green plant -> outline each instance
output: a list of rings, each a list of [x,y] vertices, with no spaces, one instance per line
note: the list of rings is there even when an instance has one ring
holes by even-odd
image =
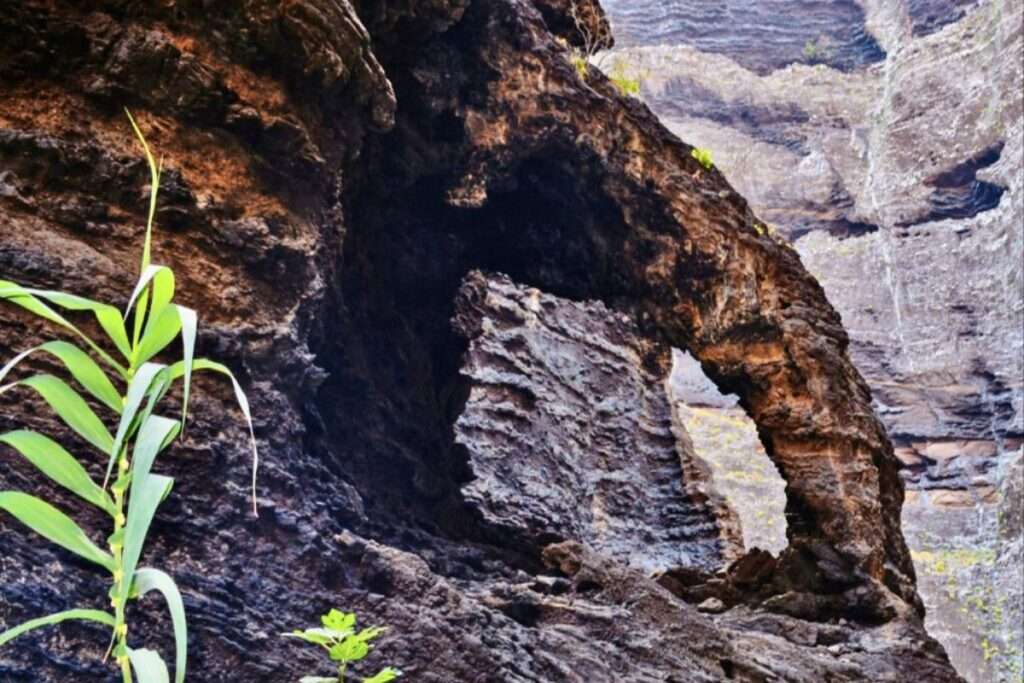
[[[352,663],[362,660],[373,647],[371,642],[387,631],[386,627],[372,627],[356,630],[357,616],[353,613],[347,613],[332,609],[320,618],[323,626],[281,634],[286,637],[296,638],[324,648],[331,660],[337,663],[339,673],[334,677],[309,676],[301,678],[300,683],[345,683],[348,666]],[[386,683],[400,677],[402,672],[389,666],[370,677],[362,679],[362,683]]]
[[[702,148],[696,148],[691,151],[691,156],[699,162],[707,171],[714,167],[710,150]]]
[[[641,80],[639,76],[631,75],[627,72],[626,67],[623,61],[618,60],[608,74],[610,80],[622,94],[627,95],[635,96],[639,95],[641,87]]]
[[[0,508],[46,539],[109,571],[112,581],[108,595],[113,612],[90,609],[74,609],[33,620],[0,633],[0,646],[31,630],[69,620],[95,621],[111,628],[111,648],[125,683],[132,683],[132,671],[141,683],[167,683],[167,666],[154,650],[130,648],[128,644],[127,603],[155,590],[163,594],[171,614],[175,643],[175,682],[185,680],[187,657],[187,627],[181,595],[173,580],[161,570],[137,566],[157,507],[169,494],[174,480],[151,472],[157,455],[169,448],[185,427],[193,370],[210,370],[227,376],[233,384],[235,396],[248,424],[253,456],[253,510],[258,457],[247,398],[227,366],[193,356],[198,323],[196,312],[173,302],[175,279],[171,268],[151,264],[151,241],[162,164],[157,165],[141,132],[129,113],[129,121],[144,151],[150,172],[150,199],[139,278],[123,314],[113,306],[66,293],[28,288],[0,279],[0,299],[20,307],[70,333],[107,367],[105,371],[85,350],[64,340],[49,341],[19,354],[0,369],[0,383],[23,360],[34,353],[47,353],[61,363],[94,402],[110,411],[117,426],[113,435],[83,396],[58,376],[43,373],[0,386],[0,394],[19,386],[35,391],[68,427],[107,459],[103,485],[97,485],[77,458],[48,436],[21,429],[0,435],[0,442],[13,448],[53,482],[109,515],[113,532],[107,538],[108,550],[100,549],[72,519],[45,500],[17,491],[0,491]],[[56,310],[91,313],[107,337],[111,354]],[[181,418],[171,420],[155,413],[166,393],[181,379]],[[168,366],[151,360],[180,336],[183,349],[181,359]]]
[[[586,82],[588,73],[589,66],[587,57],[580,50],[572,50],[570,54],[570,61],[575,69],[580,79]]]
[[[831,46],[832,43],[828,36],[822,35],[813,40],[807,40],[803,49],[803,54],[806,60],[811,63],[819,63],[828,61],[833,58],[834,52]]]

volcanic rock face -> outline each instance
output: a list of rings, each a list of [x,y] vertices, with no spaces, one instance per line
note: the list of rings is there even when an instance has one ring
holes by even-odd
[[[643,105],[623,98],[595,69],[583,80],[553,32],[565,33],[559,2],[433,0],[429,2],[314,0],[298,2],[8,3],[0,24],[0,277],[112,301],[125,300],[133,284],[147,179],[120,110],[129,104],[166,163],[154,258],[175,268],[181,299],[202,313],[200,353],[221,358],[238,371],[251,396],[263,458],[259,519],[246,516],[248,452],[226,386],[202,381],[188,438],[159,467],[178,483],[157,520],[146,560],[177,577],[190,614],[190,678],[201,681],[288,681],[315,670],[316,660],[275,635],[308,622],[329,606],[344,606],[394,630],[378,651],[418,681],[791,680],[956,680],[943,652],[922,630],[911,560],[898,525],[903,492],[892,447],[871,409],[867,387],[846,355],[847,338],[839,319],[792,249],[764,232],[743,199],[714,171],[705,171]],[[560,467],[569,450],[547,426],[568,394],[551,391],[549,405],[502,417],[487,401],[483,355],[493,340],[477,325],[495,311],[469,305],[464,280],[473,269],[509,275],[467,287],[503,289],[527,311],[526,286],[552,293],[585,334],[564,356],[581,374],[602,360],[586,346],[613,333],[609,316],[628,315],[616,345],[634,352],[617,361],[622,385],[604,398],[623,403],[631,390],[638,404],[602,414],[601,395],[576,400],[578,435],[599,435],[597,421],[652,422],[631,464],[622,444],[594,445],[585,466],[593,479],[628,475],[658,511],[616,508],[623,525],[648,529],[661,549],[682,529],[682,550],[655,580],[631,564],[621,537],[604,544],[594,523],[534,524],[528,513],[551,493],[509,495],[500,511],[480,493],[515,485],[486,466],[496,442],[466,438],[474,422],[526,434],[522,464],[534,449]],[[754,552],[726,567],[728,515],[693,492],[686,467],[660,467],[685,452],[685,431],[666,427],[662,374],[646,360],[667,357],[669,346],[688,349],[723,389],[737,394],[787,483],[789,546],[778,558]],[[4,625],[74,606],[103,606],[103,579],[3,518],[0,617]],[[0,675],[6,681],[107,681],[102,630],[72,625],[31,635],[0,651]],[[0,487],[36,492],[56,501],[99,539],[100,523],[6,452]],[[87,451],[26,396],[5,394],[0,428],[28,426],[54,433],[77,452]],[[6,305],[0,309],[0,351],[7,357],[47,336],[46,327]],[[148,601],[133,616],[133,639],[169,649],[168,625]],[[527,374],[537,383],[566,368],[539,364]]]
[[[1024,434],[1024,307],[1024,180],[1020,171],[1024,147],[1021,3],[935,1],[863,2],[863,17],[848,13],[850,2],[821,2],[812,16],[791,2],[764,23],[763,39],[752,46],[745,22],[723,25],[711,47],[684,21],[669,22],[652,3],[607,2],[616,35],[633,36],[657,22],[662,33],[604,58],[643,78],[642,96],[678,136],[713,151],[714,160],[772,230],[790,240],[840,313],[851,336],[851,356],[872,389],[875,407],[896,445],[909,491],[903,525],[916,558],[931,629],[946,643],[958,668],[974,681],[1019,680],[1024,640],[1018,615],[1022,605],[1020,553],[1007,548],[998,523],[1004,492],[1015,488]],[[850,32],[866,28],[885,52],[885,61],[849,67],[819,50],[797,55],[777,49],[776,41],[826,15]],[[761,68],[771,58],[775,70]]]
[[[465,368],[472,385],[465,409],[456,424],[456,443],[466,448],[473,479],[462,489],[467,502],[479,508],[487,521],[517,534],[527,529],[535,546],[544,541],[579,540],[598,552],[649,572],[680,568],[714,573],[742,552],[738,523],[720,502],[708,500],[709,483],[684,432],[673,431],[671,403],[666,389],[667,367],[653,358],[645,362],[637,331],[628,316],[612,313],[599,304],[579,305],[515,286],[506,279],[488,279],[475,273],[461,290],[456,319],[461,332],[471,340]]]

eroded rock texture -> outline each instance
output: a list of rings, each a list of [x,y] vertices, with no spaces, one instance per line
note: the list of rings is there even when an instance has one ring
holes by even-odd
[[[864,16],[848,13],[853,2],[821,2],[811,14],[799,3],[785,3],[765,25],[785,27],[752,44],[746,22],[729,23],[713,34],[695,35],[688,20],[669,21],[654,3],[608,2],[613,26],[620,35],[658,23],[663,34],[645,46],[619,51],[603,60],[643,78],[642,97],[681,138],[711,150],[716,163],[771,228],[790,240],[840,313],[851,338],[851,356],[872,389],[875,407],[895,443],[909,490],[903,523],[922,575],[930,625],[947,645],[958,668],[974,681],[1019,680],[1024,656],[1022,621],[1005,616],[1021,609],[1021,554],[1006,551],[997,520],[1004,490],[1012,486],[1024,439],[1024,306],[1024,179],[1021,174],[1024,139],[1022,8],[1020,2],[903,1],[858,2]],[[776,49],[775,42],[825,16],[852,32],[865,27],[885,52],[885,60],[849,68],[820,50],[801,54]],[[781,56],[771,70],[758,63]]]
[[[575,304],[475,272],[461,290],[456,317],[460,330],[470,341],[465,367],[472,385],[465,409],[456,424],[456,443],[466,449],[473,479],[462,488],[467,502],[479,508],[485,520],[514,534],[527,533],[532,544],[576,539],[598,552],[649,572],[683,567],[712,574],[742,553],[738,522],[720,501],[708,499],[709,483],[684,430],[673,422],[665,359],[643,348],[632,320],[596,304]]]
[[[189,438],[159,468],[179,481],[156,523],[147,559],[178,578],[191,618],[192,681],[290,681],[315,667],[315,655],[287,646],[276,634],[309,622],[329,606],[343,606],[394,629],[377,651],[417,681],[810,680],[956,680],[943,652],[922,630],[912,564],[898,524],[903,492],[890,442],[872,411],[867,387],[849,360],[841,321],[791,248],[761,231],[748,206],[717,171],[704,171],[643,105],[623,98],[595,69],[583,81],[552,31],[561,32],[557,2],[435,0],[422,2],[320,0],[228,3],[18,2],[5,5],[0,27],[0,277],[119,301],[131,292],[148,179],[120,109],[130,105],[166,162],[154,258],[176,269],[181,300],[203,312],[200,353],[219,357],[238,370],[251,395],[263,458],[259,519],[247,514],[248,451],[226,386],[202,381]],[[528,528],[511,533],[465,499],[474,471],[454,429],[474,389],[461,371],[468,343],[451,325],[460,285],[473,269],[507,273],[514,282],[575,301],[596,300],[634,320],[644,348],[688,348],[718,384],[739,396],[787,484],[790,547],[778,559],[755,553],[713,573],[680,566],[651,577],[589,547],[584,528],[553,547]],[[5,625],[74,605],[103,606],[103,579],[2,519],[0,618]],[[4,681],[108,681],[102,632],[73,624],[27,637],[0,653]],[[38,492],[56,500],[99,538],[98,522],[5,451],[0,486]],[[49,333],[40,323],[4,306],[0,311],[0,351],[7,357]],[[55,428],[47,412],[20,395],[6,394],[1,427]],[[169,628],[156,601],[138,612],[136,631],[167,652]]]

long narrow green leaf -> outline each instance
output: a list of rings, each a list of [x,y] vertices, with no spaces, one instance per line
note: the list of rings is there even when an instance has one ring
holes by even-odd
[[[103,489],[96,485],[79,462],[58,443],[46,436],[32,431],[20,430],[0,434],[0,443],[4,443],[14,448],[46,476],[55,482],[84,500],[111,514],[117,514],[113,502]]]
[[[147,649],[134,649],[128,648],[128,655],[138,683],[169,683],[169,675],[166,665],[157,652]]]
[[[160,451],[179,430],[179,422],[155,415],[151,415],[146,417],[139,430],[135,443],[132,460],[132,477],[135,482],[144,481],[151,471],[152,465]]]
[[[152,283],[152,295],[153,307],[150,315],[158,314],[173,298],[175,287],[175,278],[172,270],[165,266],[149,265],[142,272],[128,303],[123,316],[127,318],[133,305],[145,289]]]
[[[113,306],[94,301],[80,296],[55,291],[28,289],[28,292],[65,309],[78,312],[92,312],[102,328],[121,353],[127,355],[128,349],[127,335],[120,312]]]
[[[183,601],[176,585],[169,575],[159,570],[151,568],[142,568],[136,572],[134,580],[136,589],[140,597],[152,590],[158,590],[164,597],[171,615],[174,633],[176,650],[175,663],[175,683],[184,683],[187,663],[187,629],[186,618]]]
[[[92,311],[103,328],[119,350],[126,358],[130,358],[130,349],[120,314],[114,307],[58,292],[28,289],[9,281],[0,280],[0,299],[5,299],[31,312],[72,332],[85,341],[89,348],[123,377],[127,375],[127,369],[116,361],[78,328],[57,312],[38,299],[42,298],[75,311],[88,310]]]
[[[248,401],[245,393],[229,368],[222,364],[205,358],[194,359],[190,367],[195,370],[210,370],[226,376],[232,381],[236,401],[245,418],[249,432],[253,461],[253,466],[251,490],[254,515],[258,514],[256,494],[256,489],[259,459],[252,418]],[[179,361],[167,367],[164,372],[170,383],[184,376],[186,372],[186,366],[184,361]]]
[[[116,435],[113,440],[112,447],[108,452],[110,457],[104,479],[103,488],[107,488],[114,464],[123,446],[130,437],[133,424],[138,414],[139,406],[149,391],[154,379],[166,366],[147,362],[139,368],[129,384]]]
[[[51,354],[63,363],[74,378],[80,384],[92,395],[118,414],[121,412],[121,397],[102,369],[84,352],[72,344],[62,341],[51,341],[32,348],[19,354],[0,369],[0,384],[14,367],[32,353],[43,352]]]
[[[136,350],[133,360],[134,365],[146,362],[169,345],[181,330],[181,319],[178,312],[178,307],[174,305],[164,306],[162,311],[155,317],[151,316],[145,332]]]
[[[150,264],[151,256],[151,235],[155,217],[160,178],[160,169],[153,156],[142,132],[127,107],[125,111],[135,134],[143,149],[149,167],[151,179],[150,202],[140,272],[145,272]]]
[[[113,615],[101,611],[89,609],[72,609],[28,621],[10,629],[0,634],[0,647],[23,634],[42,627],[59,624],[64,621],[72,620],[89,621],[97,622],[112,627],[116,624]]]
[[[14,491],[0,492],[0,509],[4,509],[38,534],[76,554],[113,572],[115,565],[113,557],[96,546],[73,520],[48,503],[30,495]]]
[[[183,383],[183,392],[181,422],[181,430],[185,430],[190,393],[195,343],[198,325],[198,317],[194,310],[181,306],[176,306],[181,325],[181,333],[183,344],[183,362],[185,371]]]
[[[159,475],[150,474],[141,481],[133,480],[131,497],[129,501],[121,568],[125,577],[133,577],[156,509],[169,492],[173,484],[173,479]],[[121,592],[118,598],[122,605],[128,600],[131,581],[123,581]]]
[[[58,416],[80,436],[102,452],[108,453],[113,443],[113,438],[102,422],[83,399],[68,385],[61,379],[49,374],[42,374],[0,387],[0,394],[17,385],[27,386],[35,390],[50,406]]]

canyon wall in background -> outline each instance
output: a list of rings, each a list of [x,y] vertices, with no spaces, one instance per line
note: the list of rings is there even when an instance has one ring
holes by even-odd
[[[902,518],[927,606],[929,630],[943,642],[960,672],[972,681],[1020,681],[1022,653],[1021,477],[1024,296],[1022,256],[1024,227],[1022,2],[1001,0],[871,0],[707,2],[696,0],[606,0],[617,48],[598,59],[605,71],[619,69],[641,80],[641,95],[668,128],[693,145],[711,150],[714,161],[765,222],[763,228],[791,242],[841,314],[851,338],[851,355],[872,388],[874,403],[903,462],[908,492]],[[731,453],[754,433],[740,422],[729,430],[727,408],[713,407],[721,428],[703,441],[708,458]],[[733,468],[722,476],[749,480],[751,475]],[[708,410],[699,396],[688,410]]]

